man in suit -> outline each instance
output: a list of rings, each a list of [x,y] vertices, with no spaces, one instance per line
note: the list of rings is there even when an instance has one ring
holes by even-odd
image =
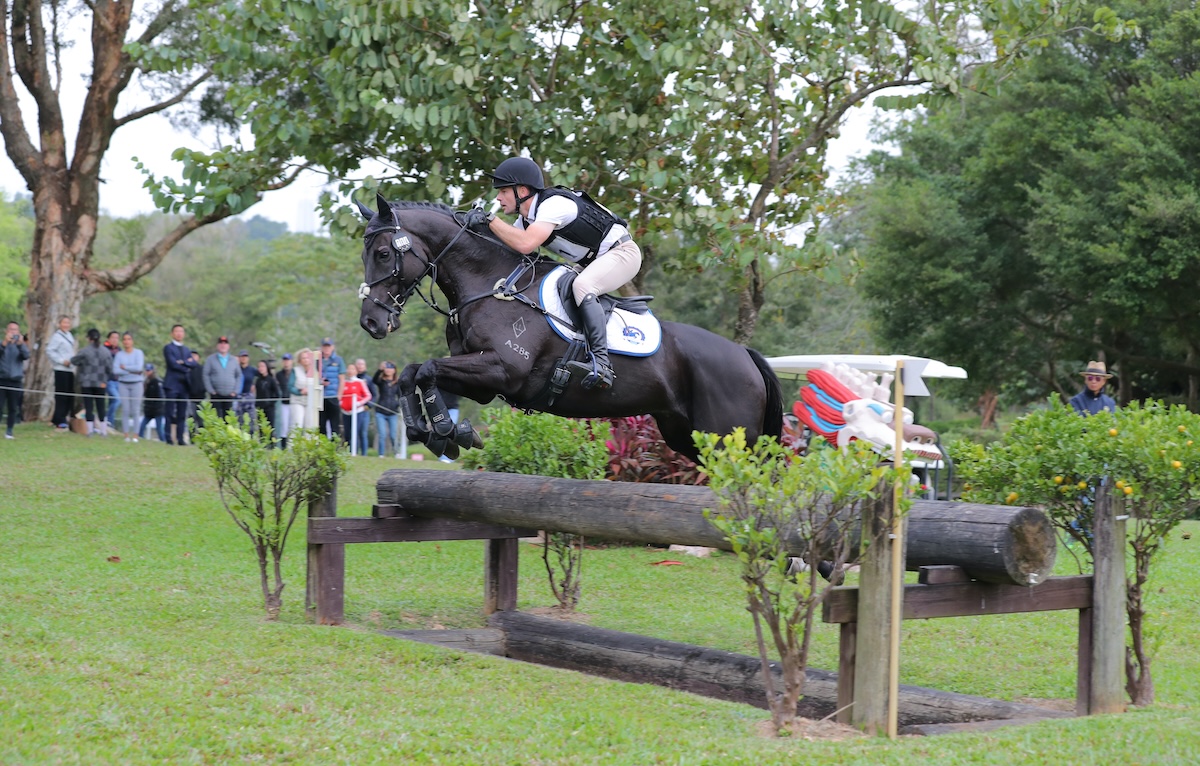
[[[175,324],[171,331],[172,340],[164,346],[163,352],[164,356],[163,395],[167,400],[165,409],[166,425],[166,444],[185,445],[184,435],[188,413],[189,396],[188,375],[189,371],[198,366],[192,356],[192,352],[183,342],[186,334],[183,325]]]

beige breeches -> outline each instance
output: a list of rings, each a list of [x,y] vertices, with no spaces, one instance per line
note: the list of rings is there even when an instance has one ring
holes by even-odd
[[[640,269],[642,260],[641,250],[635,242],[631,240],[617,245],[596,259],[579,274],[571,287],[577,304],[581,302],[588,294],[600,295],[618,289],[633,279]]]

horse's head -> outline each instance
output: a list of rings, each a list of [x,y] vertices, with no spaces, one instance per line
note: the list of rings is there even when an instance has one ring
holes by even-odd
[[[359,296],[362,301],[360,324],[373,338],[382,339],[390,332],[400,328],[400,317],[406,301],[418,287],[421,281],[429,272],[429,256],[424,243],[402,227],[399,214],[381,195],[377,194],[378,212],[371,211],[368,207],[356,201],[360,213],[367,219],[362,256],[364,268],[364,280],[359,289]]]

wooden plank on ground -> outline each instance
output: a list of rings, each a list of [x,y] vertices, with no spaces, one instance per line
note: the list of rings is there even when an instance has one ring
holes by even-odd
[[[899,733],[906,735],[915,735],[928,736],[945,734],[986,732],[1008,727],[1032,724],[1046,721],[1046,717],[1033,717],[956,723],[932,724],[917,724],[903,727]]]
[[[403,516],[392,518],[354,517],[319,518],[309,517],[308,538],[309,544],[342,543],[368,543],[516,538],[527,537],[537,533],[530,530],[482,522]]]
[[[903,619],[921,619],[945,617],[987,615],[1089,608],[1092,604],[1092,577],[1087,575],[1050,578],[1039,585],[1031,587],[974,582],[931,585],[911,584],[904,588]],[[832,590],[824,602],[822,620],[828,623],[842,623],[856,620],[858,611],[858,588],[840,587]]]
[[[508,658],[636,683],[648,683],[707,696],[767,708],[760,658],[638,635],[630,634],[512,611],[501,611],[489,617],[489,624],[504,631]],[[1029,705],[901,685],[899,718],[900,724],[945,723],[1014,718],[1068,718],[1072,714]],[[837,710],[837,674],[809,668],[798,712],[804,717],[823,718]],[[777,663],[772,663],[778,689],[782,682]]]
[[[381,632],[385,635],[444,647],[450,649],[501,656],[505,655],[503,630],[490,628],[478,629],[407,630],[385,630]]]

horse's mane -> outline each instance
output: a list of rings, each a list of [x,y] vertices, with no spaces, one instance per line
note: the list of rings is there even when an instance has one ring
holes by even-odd
[[[455,210],[450,206],[439,202],[417,201],[390,201],[389,206],[398,219],[400,211],[411,210],[431,210],[455,219]],[[476,232],[472,232],[476,236],[463,243],[470,242],[472,247],[479,247],[492,248],[507,256],[519,259],[525,257],[490,236],[481,236]],[[389,228],[378,223],[379,219],[377,215],[368,222],[363,238],[367,238],[378,232]],[[534,256],[535,261],[547,260],[540,256]]]
[[[397,201],[388,203],[393,210],[418,209],[431,209],[439,211],[452,216],[454,211],[450,206],[439,202],[417,201]]]
[[[451,207],[442,203],[421,201],[394,201],[388,203],[390,210],[398,219],[398,213],[405,210],[432,210],[453,217],[455,212]],[[364,233],[364,239],[388,227],[380,223],[379,215],[375,215],[368,221]]]

